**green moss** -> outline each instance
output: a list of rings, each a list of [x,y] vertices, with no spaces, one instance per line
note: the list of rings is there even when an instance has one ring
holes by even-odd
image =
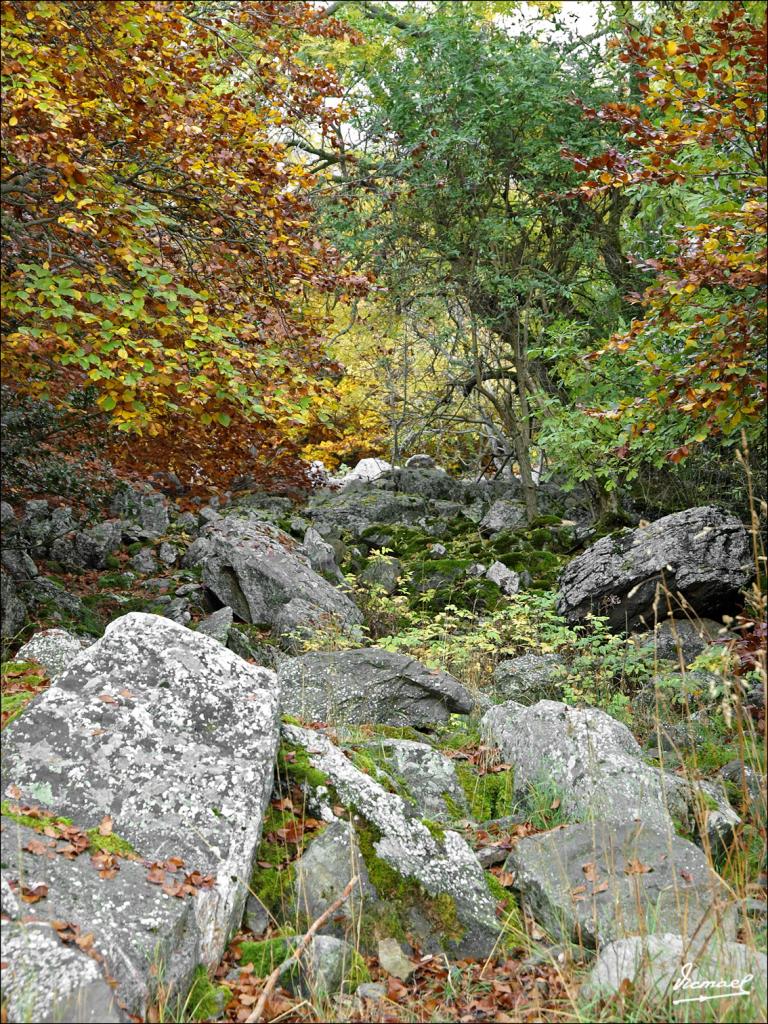
[[[450,816],[453,821],[457,821],[464,820],[467,816],[467,812],[465,808],[456,803],[451,794],[447,791],[442,793],[442,798]]]
[[[202,1021],[219,1016],[227,1002],[232,998],[232,992],[227,986],[214,984],[209,978],[205,968],[201,965],[196,968],[193,984],[186,999],[184,1016],[196,1021]]]
[[[91,848],[100,850],[128,858],[138,856],[138,852],[134,848],[131,843],[119,836],[113,834],[106,836],[100,835],[98,828],[93,828],[85,831],[85,835],[88,837]]]
[[[444,840],[445,836],[445,828],[439,823],[433,820],[426,818],[422,818],[421,821],[423,825],[427,828],[432,836],[438,841]]]
[[[258,978],[266,978],[278,966],[288,958],[296,945],[296,941],[283,937],[279,937],[255,942],[243,942],[240,947],[241,949],[240,966],[252,964],[254,968],[253,975]]]
[[[523,919],[518,906],[512,893],[501,885],[493,873],[489,871],[484,871],[485,879],[490,893],[498,903],[502,904],[503,914],[503,927],[500,948],[508,950],[521,946],[526,947],[529,942]]]
[[[415,879],[404,877],[377,855],[374,844],[381,838],[381,833],[371,824],[358,816],[355,827],[361,852],[370,880],[381,902],[376,908],[375,921],[363,920],[363,940],[369,942],[379,936],[389,936],[400,939],[407,939],[411,907],[417,910],[428,922],[437,935],[447,944],[458,942],[465,932],[458,919],[455,900],[450,894],[444,893],[434,896],[426,892]]]
[[[459,763],[455,765],[458,780],[467,798],[472,817],[479,822],[505,817],[513,812],[514,804],[514,780],[512,771],[508,769],[497,773],[478,775],[469,765]]]
[[[132,556],[138,554],[139,552],[145,545],[141,542],[134,542],[128,546],[127,551]]]
[[[288,911],[293,899],[295,876],[295,871],[291,863],[281,870],[279,867],[270,868],[258,867],[254,870],[251,881],[251,888],[265,907],[273,916],[277,917]],[[259,859],[261,859],[262,848],[259,852]],[[286,853],[282,850],[283,859]]]
[[[105,566],[108,568],[116,569],[120,567],[120,561],[114,554],[110,554],[105,557]]]
[[[21,825],[41,832],[46,827],[62,828],[73,824],[72,819],[53,815],[42,817],[34,817],[15,812],[11,810],[12,804],[8,801],[3,801],[0,805],[0,815]]]
[[[283,778],[290,778],[299,783],[304,783],[314,789],[328,784],[327,776],[321,771],[314,767],[306,750],[300,745],[293,745],[283,742],[278,751],[277,759],[278,775]]]

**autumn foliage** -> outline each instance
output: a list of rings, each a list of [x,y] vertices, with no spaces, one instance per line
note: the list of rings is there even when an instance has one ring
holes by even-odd
[[[312,36],[353,36],[333,18],[318,19],[310,4],[282,2],[202,5],[178,0],[72,3],[39,1],[3,4],[2,140],[4,383],[18,391],[88,415],[88,430],[104,430],[118,463],[133,467],[170,469],[199,483],[227,483],[237,474],[258,469],[259,450],[281,457],[270,426],[279,417],[301,423],[309,402],[332,367],[324,352],[322,293],[364,294],[367,279],[340,272],[338,254],[317,236],[308,200],[315,179],[285,144],[286,128],[299,124],[323,137],[345,115],[333,71],[301,59],[302,43]]]
[[[631,296],[643,308],[628,329],[613,336],[608,347],[632,357],[649,382],[642,398],[624,400],[623,414],[634,423],[632,435],[654,430],[656,418],[669,411],[683,414],[690,425],[688,441],[666,454],[674,462],[690,453],[692,442],[736,432],[741,424],[764,416],[766,392],[765,367],[766,311],[766,161],[765,76],[766,24],[751,22],[743,5],[734,2],[716,19],[692,24],[661,22],[648,34],[629,33],[618,58],[632,70],[640,97],[638,103],[612,103],[585,114],[615,126],[626,144],[590,159],[566,150],[576,169],[590,173],[579,192],[588,200],[613,190],[659,188],[674,193],[692,211],[665,252],[635,257],[637,267],[650,273],[651,283],[644,294]]]

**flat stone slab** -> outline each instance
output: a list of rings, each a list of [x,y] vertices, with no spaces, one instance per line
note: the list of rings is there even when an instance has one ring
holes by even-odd
[[[430,669],[408,656],[375,648],[357,650],[309,653],[286,662],[279,667],[278,673],[284,710],[305,721],[335,722],[340,724],[369,723],[416,727],[447,720],[451,713],[468,714],[474,705],[472,695],[453,677],[446,673]]]
[[[246,663],[216,641],[159,616],[132,613],[110,624],[103,638],[87,649],[5,730],[2,754],[3,795],[12,803],[36,806],[69,819],[81,830],[97,827],[108,815],[114,832],[150,863],[181,857],[187,871],[213,877],[213,887],[197,892],[189,925],[196,938],[187,942],[178,907],[192,902],[166,896],[175,914],[169,919],[147,914],[141,898],[124,889],[135,869],[125,861],[111,891],[121,893],[118,903],[104,902],[108,888],[94,871],[70,919],[91,931],[94,907],[104,912],[99,929],[110,973],[118,976],[124,935],[134,929],[138,937],[150,930],[153,939],[143,951],[143,975],[117,992],[133,1014],[144,1015],[153,949],[159,948],[181,980],[199,963],[216,965],[228,938],[241,921],[253,857],[261,837],[263,812],[270,795],[279,730],[277,683],[273,672]],[[57,888],[75,887],[68,879],[82,859],[64,864],[64,878],[52,880]],[[135,883],[144,892],[144,874]]]
[[[735,912],[725,885],[711,869],[701,849],[671,832],[662,832],[644,824],[618,826],[592,823],[569,825],[520,840],[507,858],[505,869],[515,874],[514,884],[535,917],[556,938],[590,947],[638,933],[665,931],[686,935],[717,933],[727,939],[735,938]]]

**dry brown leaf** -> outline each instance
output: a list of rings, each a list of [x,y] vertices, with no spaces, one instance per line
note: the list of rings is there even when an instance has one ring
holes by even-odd
[[[106,837],[111,835],[113,831],[113,820],[111,816],[105,814],[98,827],[98,831],[99,835]]]

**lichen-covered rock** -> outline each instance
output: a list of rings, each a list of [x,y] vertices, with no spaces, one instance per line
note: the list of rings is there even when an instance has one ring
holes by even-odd
[[[32,637],[17,653],[14,660],[23,661],[35,661],[43,667],[50,679],[61,672],[88,646],[89,642],[62,629],[50,629],[35,633]]]
[[[421,816],[440,822],[448,823],[455,819],[457,810],[465,818],[470,818],[470,813],[464,792],[458,780],[452,760],[428,744],[404,739],[379,738],[366,745],[365,749],[373,753],[378,763],[400,783],[414,802]]]
[[[121,520],[107,520],[93,526],[66,536],[58,537],[51,546],[51,558],[69,567],[100,569],[106,568],[108,556],[118,550],[122,543],[123,525]]]
[[[133,570],[142,575],[150,575],[158,571],[158,564],[153,549],[148,546],[143,546],[131,559],[131,566]]]
[[[292,726],[284,726],[283,733],[288,742],[304,748],[313,767],[325,775],[342,803],[355,810],[361,847],[370,882],[376,890],[378,898],[396,904],[408,929],[420,932],[419,945],[425,949],[441,949],[456,956],[487,957],[498,943],[501,926],[495,915],[496,904],[488,889],[483,872],[466,841],[457,832],[445,830],[439,838],[418,819],[409,804],[396,794],[388,792],[370,777],[356,768],[340,749],[322,734]],[[386,892],[386,885],[395,876],[405,883],[399,892]],[[380,928],[384,931],[378,937],[386,937],[387,925],[384,915],[378,915]],[[439,924],[429,914],[431,906],[442,919]]]
[[[494,561],[485,574],[486,578],[497,585],[502,592],[508,596],[513,596],[518,593],[521,583],[521,576],[513,570],[511,570],[499,561]]]
[[[652,1006],[687,997],[695,1000],[703,993],[718,997],[718,1003],[729,990],[738,1002],[740,1020],[757,1019],[764,1014],[766,993],[766,957],[764,953],[742,943],[702,941],[694,942],[679,934],[665,933],[619,939],[604,946],[579,994],[582,1002],[611,999],[631,985],[633,992],[651,1012]]]
[[[187,983],[196,964],[216,965],[227,939],[241,921],[252,860],[260,839],[264,808],[270,796],[278,732],[277,684],[274,674],[246,663],[215,641],[157,616],[132,613],[110,624],[103,638],[81,653],[3,734],[2,771],[4,796],[22,804],[39,805],[87,830],[111,816],[114,831],[144,857],[159,862],[180,856],[187,870],[213,876],[216,885],[185,900],[164,897],[137,866],[125,861],[115,879],[103,880],[82,857],[71,863],[60,857],[32,859],[36,870],[27,869],[27,878],[39,874],[49,887],[49,896],[33,907],[95,933],[95,948],[103,954],[130,1012],[144,1016],[153,983],[152,961],[154,949],[163,956],[166,982]],[[149,911],[144,896],[147,889],[156,895]],[[133,935],[131,956],[126,950],[126,935]],[[94,927],[94,909],[99,911],[98,927]]]
[[[560,789],[563,810],[575,820],[593,820],[620,823],[640,820],[663,831],[672,827],[663,774],[643,761],[641,748],[627,727],[596,708],[575,708],[559,702],[543,700],[529,708],[512,701],[488,709],[481,722],[482,731],[501,749],[504,761],[513,765],[515,790],[523,795],[531,786],[546,782],[553,783]]]
[[[526,513],[524,504],[504,499],[500,499],[493,502],[478,526],[480,533],[486,536],[491,536],[504,530],[512,530],[524,524],[526,520]]]
[[[665,587],[676,604],[684,599],[687,609],[701,616],[716,616],[733,611],[754,572],[748,534],[740,520],[713,507],[704,506],[672,514],[643,527],[615,536],[604,537],[567,565],[561,576],[557,610],[571,623],[579,622],[590,613],[605,615],[615,630],[633,629],[644,622],[653,627],[658,591]],[[666,600],[662,598],[658,614],[666,614]]]
[[[391,464],[385,460],[377,458],[364,458],[358,462],[354,468],[344,475],[341,481],[342,485],[345,486],[352,483],[363,482],[369,483],[377,479],[384,473],[392,469]]]
[[[434,460],[429,454],[419,453],[410,457],[406,460],[405,467],[412,469],[426,469],[428,470],[437,468]]]
[[[498,699],[504,701],[513,700],[528,707],[542,699],[559,699],[562,689],[564,662],[558,654],[544,654],[528,653],[513,659],[507,659],[499,662],[493,672],[493,695]]]
[[[727,939],[735,937],[735,912],[726,887],[709,865],[702,850],[668,830],[660,831],[644,823],[621,824],[593,822],[566,826],[520,840],[507,858],[505,870],[515,873],[514,885],[534,916],[552,935],[592,948],[615,939],[650,931],[669,931],[684,934],[708,934],[714,930]]]
[[[3,997],[4,1019],[11,1023],[35,1021],[44,1024],[107,1024],[128,1020],[120,1011],[114,993],[107,983],[99,963],[73,944],[64,944],[48,923],[1,921],[0,926],[2,937],[3,961],[0,967]]]
[[[360,723],[419,726],[447,720],[451,713],[469,714],[474,704],[471,694],[453,677],[437,670],[431,670],[408,656],[375,648],[359,650],[309,653],[282,663],[278,671],[284,710],[308,722],[319,721],[341,724]]]
[[[202,565],[202,583],[223,604],[229,606],[241,621],[269,627],[281,635],[290,646],[290,634],[309,632],[323,626],[352,627],[362,622],[362,615],[346,594],[335,587],[313,570],[308,560],[295,540],[278,528],[256,518],[231,515],[209,523],[187,553],[184,563]]]

